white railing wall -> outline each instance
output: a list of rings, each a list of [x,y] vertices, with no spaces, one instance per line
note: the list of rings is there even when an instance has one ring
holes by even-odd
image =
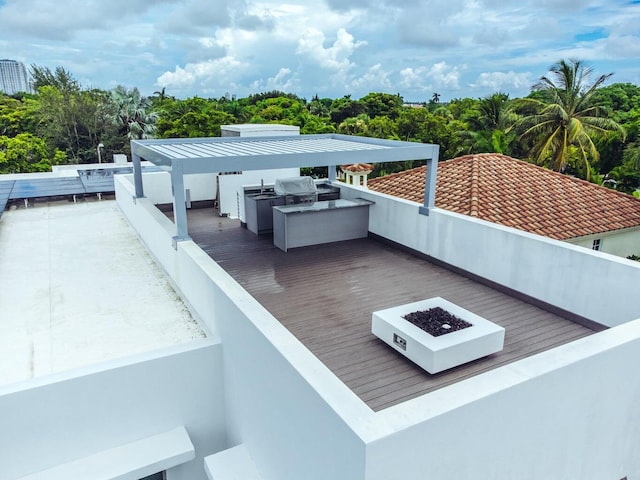
[[[636,428],[640,420],[635,403],[640,386],[640,377],[630,365],[640,364],[640,320],[630,321],[638,312],[622,300],[636,293],[639,268],[631,262],[436,209],[428,216],[418,215],[419,205],[341,184],[343,198],[362,197],[377,202],[371,208],[369,231],[483,277],[591,319],[617,326],[375,413],[371,411],[272,316],[192,241],[179,242],[175,251],[171,246],[172,229],[146,198],[133,201],[130,179],[116,180],[119,204],[155,257],[163,257],[162,264],[199,317],[222,340],[226,426],[229,446],[244,444],[264,478],[309,479],[345,478],[374,480],[392,478],[420,479],[477,478],[495,479],[512,478],[620,478],[640,475],[640,440]],[[583,286],[590,282],[609,282],[609,278],[622,292],[604,286],[601,290],[622,305],[600,310],[570,285]],[[550,286],[556,278],[567,285]]]
[[[428,249],[426,232],[428,217],[419,214],[420,205],[414,202],[375,192],[363,187],[347,185],[337,181],[334,185],[341,187],[341,197],[349,199],[361,198],[375,202],[370,208],[369,223],[369,231],[379,236],[420,252],[425,253]]]
[[[640,376],[634,366],[640,364],[640,320],[636,320],[489,372],[382,411],[378,413],[378,437],[367,444],[367,480],[471,479],[496,480],[582,479],[587,480],[640,478],[640,448],[638,394],[640,390]]]
[[[152,436],[180,426],[185,427],[195,448],[196,459],[167,471],[167,480],[207,480],[203,468],[203,458],[227,447],[222,362],[222,345],[209,339],[203,339],[143,354],[41,377],[31,381],[0,388],[0,410],[2,414],[2,426],[0,430],[0,479],[11,480]]]
[[[349,425],[348,421],[371,415],[371,411],[287,330],[217,264],[192,241],[180,241],[174,251],[171,238],[175,230],[167,225],[166,218],[153,207],[151,199],[133,199],[132,176],[120,176],[115,180],[117,201],[139,236],[166,271],[183,297],[206,327],[221,339],[223,347],[227,429],[229,446],[244,443],[264,478],[324,480],[328,478],[364,478],[365,444]]]
[[[434,208],[428,216],[418,214],[420,204],[337,182],[341,189],[341,196],[345,198],[361,197],[376,202],[370,209],[370,232],[430,256],[436,259],[556,307],[608,326],[618,325],[640,317],[640,273],[640,263],[484,221]]]
[[[143,188],[145,197],[149,199],[156,204],[171,204],[173,201],[170,173],[166,172],[149,172],[143,174]],[[187,175],[184,177],[185,189],[189,189],[191,201],[212,200],[216,198],[217,187],[216,174],[212,173],[210,174]]]

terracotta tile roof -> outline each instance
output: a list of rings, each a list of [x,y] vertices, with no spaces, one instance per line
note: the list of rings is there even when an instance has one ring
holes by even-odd
[[[348,171],[355,173],[369,173],[373,171],[374,167],[372,164],[362,163],[358,163],[354,164],[341,165],[340,169],[344,172]]]
[[[561,240],[626,228],[640,226],[640,200],[622,193],[499,154],[474,154],[460,157],[439,163],[435,202],[437,207],[526,231]],[[375,191],[422,203],[424,198],[425,166],[369,180],[368,187]]]

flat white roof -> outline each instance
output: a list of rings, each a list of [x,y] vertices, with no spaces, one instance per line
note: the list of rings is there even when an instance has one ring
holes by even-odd
[[[183,303],[141,243],[114,200],[73,202],[57,202],[6,211],[0,221],[0,361],[0,384],[6,384],[176,344],[205,336]]]

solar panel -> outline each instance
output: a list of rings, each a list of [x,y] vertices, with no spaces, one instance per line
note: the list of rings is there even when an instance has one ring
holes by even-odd
[[[5,209],[11,193],[15,180],[9,181],[0,181],[0,219]]]
[[[66,195],[81,194],[85,194],[85,189],[79,177],[61,177],[60,178],[26,179],[20,179],[16,180],[10,196],[11,199],[21,199],[56,196]]]

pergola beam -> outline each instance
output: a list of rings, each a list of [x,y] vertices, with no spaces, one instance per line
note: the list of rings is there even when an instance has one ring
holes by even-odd
[[[337,164],[372,163],[423,160],[428,163],[424,205],[420,211],[427,214],[433,204],[439,147],[435,145],[332,134],[273,137],[226,137],[183,139],[131,140],[131,147],[134,170],[136,197],[144,196],[140,161],[145,160],[170,170],[173,195],[175,220],[177,231],[174,243],[188,238],[188,232],[183,175],[196,174],[303,167],[329,167],[329,179],[334,182]]]

